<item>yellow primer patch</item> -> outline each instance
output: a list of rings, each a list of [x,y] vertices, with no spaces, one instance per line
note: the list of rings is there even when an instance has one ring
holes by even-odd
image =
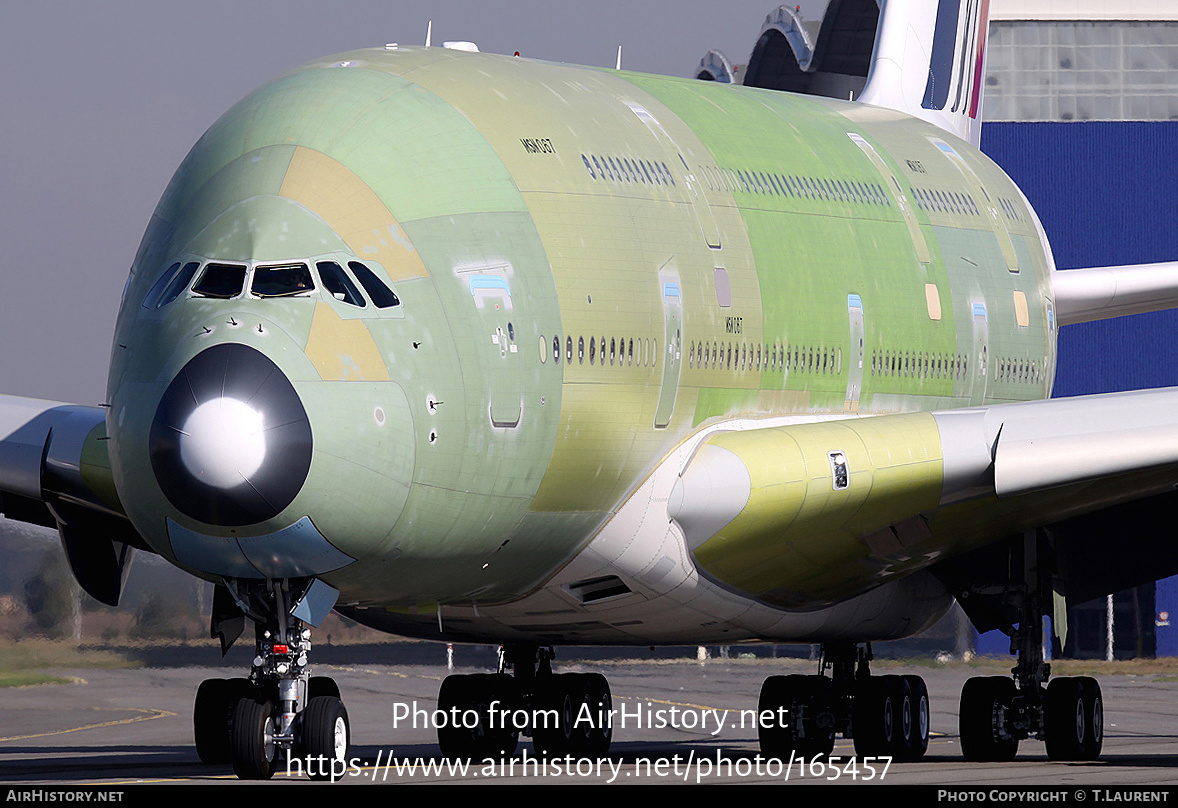
[[[326,303],[319,302],[316,306],[305,351],[323,380],[362,381],[376,381],[389,380],[390,376],[378,349],[363,320],[344,320]]]
[[[421,258],[408,238],[385,205],[369,186],[347,167],[323,153],[299,146],[293,155],[280,190],[280,195],[301,204],[323,219],[360,259],[367,259],[381,264],[392,281],[428,276]]]
[[[936,284],[925,284],[926,302],[929,316],[931,320],[940,320],[942,316],[940,297],[939,291]]]
[[[1021,327],[1025,327],[1029,326],[1029,316],[1028,303],[1025,294],[1021,291],[1014,291],[1013,295],[1016,320],[1017,325]]]

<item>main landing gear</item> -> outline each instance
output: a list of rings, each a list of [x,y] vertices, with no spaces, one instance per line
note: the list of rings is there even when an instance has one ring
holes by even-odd
[[[1013,677],[975,677],[968,680],[961,694],[959,725],[962,752],[969,761],[1008,761],[1014,758],[1021,740],[1034,738],[1045,741],[1049,759],[1067,761],[1096,760],[1100,755],[1103,739],[1103,703],[1099,684],[1093,677],[1065,677],[1049,680],[1050,666],[1045,663],[1042,643],[1044,614],[1050,602],[1052,589],[1049,541],[1041,534],[1027,533],[1022,544],[1023,582],[1010,593],[1021,601],[1021,619],[1011,635],[1011,651],[1019,656]]]
[[[312,630],[291,613],[293,601],[291,581],[239,581],[236,594],[242,613],[255,621],[256,655],[248,678],[205,680],[198,689],[194,709],[194,732],[198,754],[205,763],[232,763],[235,773],[242,779],[269,779],[280,766],[318,780],[339,779],[347,769],[350,738],[349,718],[335,681],[328,677],[310,677],[308,663]]]
[[[763,684],[758,707],[759,738],[762,755],[787,760],[793,757],[827,756],[832,752],[836,733],[854,739],[855,753],[861,757],[888,757],[903,761],[919,760],[926,753],[929,736],[929,701],[927,688],[922,677],[892,675],[874,676],[869,673],[870,646],[861,647],[851,643],[837,643],[823,646],[822,674],[768,677]]]
[[[446,718],[438,725],[438,742],[445,757],[469,759],[498,758],[514,755],[521,735],[532,737],[537,754],[549,757],[596,757],[607,753],[612,739],[612,698],[607,680],[602,674],[553,674],[551,664],[554,654],[551,648],[510,646],[501,648],[499,670],[494,674],[451,675],[444,680],[438,698],[439,713]]]

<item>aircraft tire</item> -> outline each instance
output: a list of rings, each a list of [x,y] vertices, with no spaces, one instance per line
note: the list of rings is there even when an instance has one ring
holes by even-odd
[[[588,737],[588,754],[592,756],[600,756],[608,753],[612,740],[612,697],[607,678],[599,673],[585,674],[587,693],[592,723]]]
[[[271,778],[275,770],[278,757],[278,746],[273,742],[274,728],[273,716],[274,706],[270,701],[247,696],[239,699],[234,709],[230,738],[231,758],[234,770],[239,778],[250,780],[265,780]]]
[[[342,697],[338,685],[333,678],[324,676],[314,676],[309,678],[308,687],[308,699],[312,699],[319,696],[333,696],[338,699]]]
[[[785,760],[795,753],[807,759],[829,755],[833,751],[834,737],[833,727],[820,727],[807,717],[800,736],[794,724],[794,711],[801,707],[803,715],[809,716],[829,706],[830,680],[822,676],[787,675],[768,677],[763,684],[758,707],[758,716],[767,712],[771,719],[759,723],[758,733],[761,751],[766,757]]]
[[[303,713],[301,721],[302,747],[308,757],[308,774],[312,780],[338,780],[347,769],[350,746],[350,725],[346,709],[338,697],[325,695],[312,697]]]
[[[438,741],[443,755],[449,758],[467,759],[513,755],[516,749],[519,731],[511,725],[510,714],[521,704],[518,688],[513,678],[505,674],[450,675],[443,681],[438,700],[440,710],[457,719],[438,727]],[[478,720],[470,727],[470,713],[474,713]]]
[[[1091,736],[1089,713],[1091,709],[1085,698],[1085,690],[1080,677],[1063,677],[1050,680],[1048,684],[1044,706],[1045,738],[1048,757],[1052,760],[1075,761],[1084,760],[1085,744]]]
[[[1019,742],[1017,738],[1003,737],[996,725],[1000,714],[1012,706],[1016,690],[1013,679],[998,676],[994,677],[973,677],[967,680],[962,690],[959,711],[959,733],[962,752],[965,760],[973,762],[996,762],[1013,760],[1017,752]]]
[[[1097,760],[1100,756],[1102,748],[1104,723],[1103,710],[1103,701],[1100,686],[1097,680],[1092,677],[1079,677],[1081,684],[1088,730],[1081,751],[1083,760]]]
[[[911,732],[908,753],[905,759],[909,761],[921,760],[927,751],[929,740],[930,711],[928,689],[922,677],[913,675],[902,677],[907,681],[911,695],[910,707],[911,711]]]
[[[230,701],[230,692],[229,683],[223,679],[208,679],[201,683],[197,691],[193,711],[194,735],[196,750],[202,762],[209,764],[221,764],[230,762],[230,744],[229,731],[234,703]]]
[[[856,754],[861,757],[873,757],[888,756],[903,760],[910,754],[913,731],[913,719],[912,696],[909,684],[904,677],[890,675],[886,676],[873,676],[862,682],[855,696],[852,721]]]
[[[537,685],[536,700],[537,710],[543,713],[533,728],[533,744],[538,755],[548,757],[559,757],[570,754],[579,755],[585,751],[578,737],[576,721],[583,703],[587,703],[587,690],[583,678],[577,674],[551,675]]]

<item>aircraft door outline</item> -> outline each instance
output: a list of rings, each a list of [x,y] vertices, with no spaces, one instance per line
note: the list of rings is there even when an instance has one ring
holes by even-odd
[[[659,272],[659,279],[664,315],[665,329],[662,356],[662,379],[654,424],[655,428],[666,428],[669,424],[674,408],[681,368],[682,322],[682,313],[683,309],[679,279],[677,273]]]
[[[850,360],[846,393],[845,411],[858,411],[865,359],[865,334],[863,305],[860,295],[851,293],[847,297],[850,338]]]

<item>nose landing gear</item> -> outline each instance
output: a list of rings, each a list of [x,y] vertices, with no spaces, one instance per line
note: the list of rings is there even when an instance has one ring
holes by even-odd
[[[304,773],[314,780],[339,779],[349,766],[350,722],[335,681],[327,677],[311,677],[308,662],[312,631],[296,613],[306,614],[298,607],[290,608],[292,589],[290,581],[236,581],[234,597],[242,613],[255,621],[256,655],[248,678],[205,680],[198,689],[194,711],[194,731],[198,755],[207,763],[232,763],[235,772],[241,779],[269,779],[282,766],[292,773]]]

